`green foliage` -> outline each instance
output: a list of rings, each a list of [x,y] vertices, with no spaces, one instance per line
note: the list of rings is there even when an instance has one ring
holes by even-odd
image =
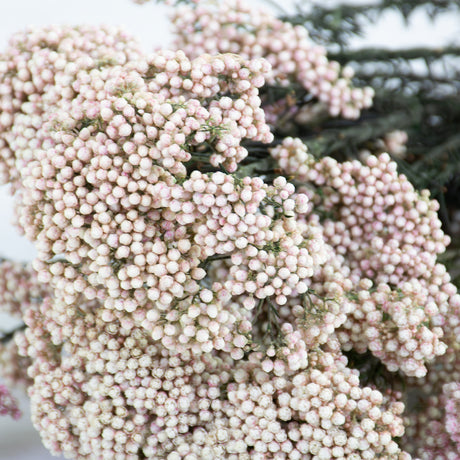
[[[356,5],[348,3],[339,3],[333,7],[314,2],[296,2],[296,13],[289,15],[283,15],[282,19],[297,25],[305,26],[314,41],[328,46],[335,45],[344,50],[354,36],[363,36],[366,25],[377,20],[382,14],[389,10],[398,11],[403,17],[407,21],[416,10],[424,9],[432,20],[440,14],[447,12],[460,12],[460,3],[455,0],[381,0],[379,1]]]

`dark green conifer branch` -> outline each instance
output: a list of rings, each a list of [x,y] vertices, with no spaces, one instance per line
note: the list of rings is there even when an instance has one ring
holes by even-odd
[[[423,7],[431,19],[435,19],[440,13],[460,11],[460,3],[455,0],[381,0],[381,1],[358,4],[342,3],[332,6],[324,6],[319,3],[303,2],[297,1],[295,14],[289,15],[283,15],[282,19],[297,25],[302,25],[306,27],[314,41],[329,46],[338,47],[343,50],[353,37],[362,36],[369,22],[374,22],[384,13],[389,10],[398,11],[403,17],[407,21],[413,12]]]

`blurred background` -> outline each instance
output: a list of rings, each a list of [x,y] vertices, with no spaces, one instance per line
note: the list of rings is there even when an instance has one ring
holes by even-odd
[[[14,33],[30,25],[67,24],[109,24],[124,25],[126,29],[141,40],[145,51],[160,47],[166,49],[172,40],[167,17],[167,8],[154,2],[139,6],[127,0],[19,0],[11,1],[1,0],[0,5],[0,52],[6,48],[9,37]],[[406,24],[400,15],[393,11],[387,11],[378,18],[377,22],[366,29],[365,38],[355,38],[351,40],[351,47],[370,46],[382,46],[393,49],[426,46],[438,46],[451,43],[454,38],[460,36],[460,26],[457,15],[442,14],[432,21],[422,9],[413,12]],[[26,396],[17,391],[14,393],[20,398],[23,417],[17,422],[8,417],[0,417],[0,460],[45,460],[53,458],[41,445],[39,437],[31,425]],[[34,249],[32,244],[18,235],[11,223],[13,212],[13,201],[8,193],[8,188],[4,186],[0,188],[0,256],[20,261],[31,261],[34,256]],[[0,330],[9,330],[15,324],[5,316],[0,314]],[[284,0],[280,3],[289,13],[294,11],[292,1]],[[265,4],[263,0],[247,0],[251,3]]]

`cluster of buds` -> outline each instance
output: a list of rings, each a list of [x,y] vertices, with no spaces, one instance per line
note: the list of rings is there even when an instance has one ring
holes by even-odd
[[[276,84],[286,87],[294,83],[299,84],[320,102],[326,106],[331,116],[342,116],[346,118],[358,118],[361,110],[372,105],[373,90],[368,87],[362,89],[353,87],[351,81],[354,73],[350,66],[341,68],[337,62],[328,60],[325,49],[312,43],[305,28],[278,19],[265,9],[252,7],[243,0],[226,0],[218,3],[203,1],[180,6],[174,10],[173,21],[177,38],[175,43],[178,49],[182,49],[190,56],[198,56],[204,53],[234,53],[249,59],[264,57],[272,65],[273,71],[271,78],[267,79],[268,84]]]
[[[10,183],[17,202],[16,226],[37,246],[33,269],[4,261],[0,266],[0,300],[7,312],[21,316],[25,324],[1,350],[2,372],[29,384],[33,422],[51,453],[79,459],[135,460],[139,458],[260,460],[279,459],[411,459],[405,448],[424,459],[431,452],[459,447],[459,432],[456,414],[459,402],[458,346],[460,297],[438,258],[448,243],[437,215],[438,206],[425,191],[417,192],[386,155],[341,163],[329,157],[314,159],[300,139],[286,138],[268,149],[260,146],[274,140],[263,111],[264,82],[286,86],[298,83],[337,115],[352,118],[371,103],[371,90],[351,88],[351,71],[327,60],[323,49],[310,44],[306,32],[236,0],[219,3],[195,2],[175,11],[178,51],[160,51],[144,57],[135,41],[118,29],[50,27],[17,35],[0,61],[0,163],[2,180]],[[432,401],[420,418],[428,424],[435,403],[440,408],[423,447],[413,417],[404,414],[403,393],[381,391],[348,362],[348,353],[369,351],[390,371],[401,371],[421,396],[432,390]],[[277,160],[282,176],[246,176],[261,161]],[[14,409],[0,389],[0,412],[16,414]],[[20,353],[23,373],[8,363]],[[404,436],[404,423],[409,427],[401,447],[395,439]],[[430,431],[443,434],[435,442]]]
[[[449,374],[449,378],[458,378],[460,369],[458,361],[454,366],[452,363],[440,368],[441,362],[431,369],[431,374],[428,379],[423,379],[422,382],[416,381],[408,388],[407,401],[408,410],[404,415],[405,434],[402,441],[414,458],[419,458],[429,460],[457,460],[460,446],[458,433],[459,433],[458,407],[459,402],[458,381],[443,384],[446,370]],[[440,384],[437,379],[436,372],[441,369]]]
[[[10,182],[14,186],[20,179],[20,171],[34,156],[34,151],[42,146],[47,147],[46,139],[39,137],[38,131],[49,116],[49,112],[62,99],[70,100],[76,95],[71,86],[78,73],[82,70],[118,64],[122,65],[140,57],[140,44],[120,29],[112,27],[81,26],[77,27],[52,26],[43,28],[35,28],[16,34],[11,38],[8,50],[0,55],[0,149],[1,155],[0,168],[0,179],[2,183]]]
[[[21,415],[16,399],[11,394],[6,386],[0,383],[0,416],[10,415],[14,419],[18,419]]]
[[[443,334],[439,315],[450,308],[452,295],[456,292],[443,265],[436,262],[436,255],[444,251],[449,239],[441,230],[441,223],[436,214],[438,203],[429,199],[428,191],[416,192],[405,176],[396,174],[396,165],[386,153],[378,157],[369,156],[364,165],[358,161],[339,163],[328,156],[316,162],[299,139],[287,138],[270,152],[285,172],[315,189],[321,189],[321,194],[316,193],[315,211],[323,214],[324,239],[344,261],[348,276],[353,282],[353,288],[346,294],[355,305],[338,335],[345,349],[353,348],[361,352],[369,349],[386,364],[391,371],[402,370],[408,375],[422,377],[426,372],[425,362],[446,352],[446,346],[440,340]]]
[[[3,313],[10,315],[19,326],[10,331],[0,330],[0,365],[2,377],[11,385],[23,387],[30,385],[31,381],[27,374],[27,369],[31,363],[30,359],[19,355],[18,347],[15,340],[20,340],[24,335],[24,327],[21,322],[23,316],[28,310],[41,303],[49,293],[49,289],[38,281],[36,273],[30,265],[4,260],[0,264],[0,303]]]
[[[442,339],[448,346],[445,354],[438,357],[427,365],[428,371],[425,377],[418,379],[412,378],[408,379],[405,398],[408,410],[404,414],[406,430],[403,441],[410,453],[416,458],[421,458],[429,460],[455,460],[458,456],[459,449],[458,426],[458,382],[460,382],[460,296],[453,291],[449,300],[449,309],[445,309],[436,316],[436,320],[441,326],[444,333]]]
[[[357,371],[347,368],[345,358],[338,353],[328,351],[314,352],[305,353],[305,361],[296,360],[300,364],[295,369],[276,357],[264,356],[260,351],[252,354],[235,371],[235,382],[227,385],[228,403],[223,410],[232,417],[231,431],[225,427],[223,437],[232,447],[227,451],[242,454],[248,448],[249,458],[259,459],[276,458],[294,459],[313,458],[321,459],[344,458],[356,458],[369,459],[377,457],[407,459],[408,455],[401,452],[393,437],[402,435],[404,429],[400,415],[404,406],[399,402],[386,406],[382,393],[369,387],[361,387]],[[287,324],[283,327],[286,334],[286,347],[280,349],[281,353],[288,356],[293,353],[299,354],[299,343],[303,343],[300,335]],[[245,458],[240,455],[230,458]],[[244,438],[244,444],[237,441]]]
[[[401,370],[407,375],[412,376],[423,377],[426,372],[425,363],[446,352],[447,345],[441,341],[443,333],[441,327],[432,325],[436,310],[430,311],[429,307],[433,307],[433,302],[427,303],[427,293],[421,284],[415,281],[403,283],[401,288],[393,289],[385,283],[374,286],[371,280],[364,278],[359,281],[359,289],[355,292],[350,292],[349,296],[353,304],[352,312],[347,319],[338,335],[344,349],[357,351],[363,353],[368,349],[385,364],[389,371]]]

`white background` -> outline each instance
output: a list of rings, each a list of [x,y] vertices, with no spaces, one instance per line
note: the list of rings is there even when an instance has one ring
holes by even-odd
[[[113,24],[122,25],[141,40],[146,51],[159,47],[167,48],[171,38],[165,7],[153,3],[140,6],[125,0],[0,0],[0,53],[7,45],[7,40],[11,34],[30,25],[65,24]],[[403,30],[403,23],[397,14],[389,13],[382,16],[377,25],[373,26],[365,40],[358,40],[354,42],[355,47],[362,44],[366,46],[381,45],[392,48],[412,46],[447,44],[460,35],[460,26],[457,15],[448,15],[433,23],[421,13],[413,15],[409,29]],[[41,446],[39,437],[30,423],[26,397],[21,397],[21,406],[24,411],[24,417],[18,422],[14,422],[8,417],[0,417],[0,460],[46,460],[54,458]],[[0,187],[0,255],[16,260],[31,260],[34,255],[33,245],[19,236],[10,224],[12,213],[12,201],[8,194],[6,187]],[[10,324],[5,317],[0,315],[0,329],[8,328]],[[293,2],[284,0],[278,4],[289,5]],[[264,3],[261,1],[247,0],[252,3]]]

